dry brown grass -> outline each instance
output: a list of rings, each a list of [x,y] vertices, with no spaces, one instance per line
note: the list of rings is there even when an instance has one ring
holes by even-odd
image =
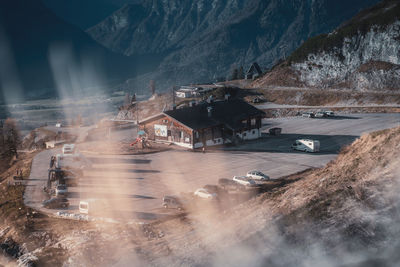
[[[347,90],[332,90],[300,89],[279,89],[269,88],[267,89],[258,89],[254,92],[263,96],[267,101],[279,104],[296,105],[319,106],[351,103],[352,105],[373,104],[400,104],[400,94],[396,93],[359,92]]]

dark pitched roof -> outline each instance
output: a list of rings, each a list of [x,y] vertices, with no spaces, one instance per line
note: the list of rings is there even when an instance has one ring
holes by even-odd
[[[255,62],[250,66],[250,67],[247,72],[247,74],[257,72],[260,76],[262,73],[262,71],[259,65]]]
[[[186,126],[194,130],[220,125],[224,125],[234,130],[242,127],[241,121],[250,117],[257,116],[261,116],[265,114],[264,112],[258,109],[242,100],[236,99],[231,100],[200,104],[192,107],[187,107],[174,110],[164,111],[164,114],[172,118]],[[212,115],[208,117],[208,107],[212,107]]]

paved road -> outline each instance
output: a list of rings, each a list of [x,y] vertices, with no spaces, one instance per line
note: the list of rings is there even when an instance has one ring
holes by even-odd
[[[266,102],[266,103],[259,104],[255,104],[256,108],[264,110],[265,109],[308,109],[319,110],[317,109],[324,110],[328,110],[332,108],[374,108],[391,107],[395,107],[399,109],[400,105],[396,104],[381,104],[383,105],[375,104],[353,105],[336,105],[314,106],[300,105],[296,105],[278,104],[270,102]]]
[[[260,140],[245,143],[236,147],[230,147],[222,151],[210,151],[206,153],[183,151],[168,151],[154,154],[127,156],[102,156],[86,155],[93,162],[93,168],[85,172],[77,187],[69,187],[70,212],[77,212],[78,203],[80,199],[93,198],[103,199],[109,208],[105,208],[105,215],[119,218],[124,216],[146,220],[151,220],[165,216],[171,213],[160,208],[163,195],[192,191],[206,184],[216,184],[218,178],[225,177],[229,178],[235,175],[244,175],[247,171],[255,169],[262,171],[274,178],[286,175],[312,167],[321,167],[334,158],[341,147],[351,142],[363,133],[381,129],[399,126],[400,114],[358,114],[334,119],[286,118],[264,120],[264,131],[271,127],[283,127],[283,134],[279,137],[270,137],[266,135]],[[42,152],[36,156],[33,162],[31,176],[25,194],[25,203],[33,207],[38,208],[45,197],[41,189],[46,180],[48,164],[50,156],[58,152],[55,149]],[[321,153],[311,154],[290,151],[290,146],[297,137],[307,137],[321,140]]]

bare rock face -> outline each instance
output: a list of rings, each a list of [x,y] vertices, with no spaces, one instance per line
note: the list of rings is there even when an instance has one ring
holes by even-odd
[[[275,67],[268,73],[253,83],[252,87],[279,86],[306,87],[315,88],[333,88],[354,89],[358,91],[391,91],[400,89],[400,1],[386,0],[373,7],[364,10],[329,34],[322,34],[309,39],[290,55],[288,59]]]
[[[342,82],[347,82],[351,87],[359,90],[368,89],[388,89],[400,87],[399,78],[400,48],[400,20],[393,23],[382,28],[377,26],[372,27],[366,34],[359,34],[351,37],[344,40],[341,47],[337,47],[330,51],[323,51],[319,53],[308,55],[307,60],[292,65],[292,68],[300,72],[300,80],[309,86],[328,87],[332,87]]]
[[[348,79],[350,87],[356,89],[360,91],[367,90],[395,90],[399,88],[400,82],[400,65],[387,62],[377,61],[372,61],[361,65]]]
[[[149,79],[157,80],[161,87],[166,88],[175,84],[215,81],[229,76],[233,68],[242,66],[246,68],[255,60],[265,70],[287,55],[308,38],[317,34],[330,31],[365,7],[375,4],[379,0],[354,0],[350,2],[342,0],[301,1],[295,0],[272,0],[268,1],[256,0],[220,0],[216,1],[150,0],[142,4],[126,5],[97,25],[89,29],[88,33],[98,42],[116,52],[131,56],[151,54],[161,62],[156,70],[130,81],[134,86],[146,85]],[[147,62],[142,62],[144,67]]]

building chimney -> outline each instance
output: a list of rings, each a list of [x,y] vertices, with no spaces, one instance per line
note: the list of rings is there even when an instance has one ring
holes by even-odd
[[[210,106],[207,107],[208,117],[211,117],[212,115],[212,109],[214,109]]]

